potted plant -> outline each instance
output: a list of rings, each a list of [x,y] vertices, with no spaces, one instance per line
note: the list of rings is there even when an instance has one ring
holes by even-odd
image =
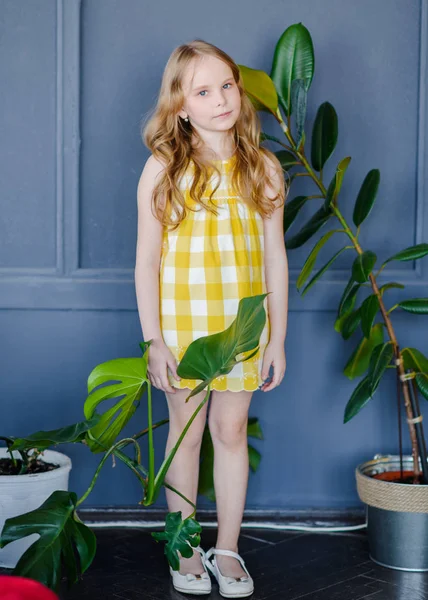
[[[358,496],[366,504],[370,556],[374,561],[389,567],[407,570],[428,570],[425,533],[428,527],[428,468],[423,426],[418,403],[418,393],[428,400],[428,360],[419,349],[399,346],[392,320],[392,313],[398,309],[417,315],[428,314],[428,298],[397,298],[393,295],[406,286],[396,281],[379,283],[379,275],[391,261],[416,261],[428,255],[428,243],[422,243],[400,250],[377,265],[378,259],[373,251],[362,247],[359,237],[362,224],[369,215],[375,202],[380,181],[379,169],[372,169],[365,176],[353,207],[353,225],[347,222],[339,207],[339,193],[352,157],[348,156],[338,162],[334,175],[327,185],[323,179],[324,167],[334,151],[338,136],[338,118],[332,103],[324,102],[319,106],[312,129],[310,157],[305,151],[305,122],[308,91],[314,74],[314,52],[311,36],[301,22],[287,28],[276,45],[271,74],[241,66],[246,90],[258,110],[268,112],[275,118],[286,138],[285,142],[265,133],[263,139],[273,141],[283,148],[276,153],[286,171],[293,171],[289,181],[301,176],[309,177],[316,186],[315,195],[299,195],[286,204],[284,214],[284,235],[288,231],[305,205],[319,204],[313,214],[293,236],[285,238],[287,250],[297,248],[306,243],[329,222],[334,221],[334,227],[322,235],[309,252],[297,281],[297,287],[303,297],[343,252],[354,252],[350,276],[339,299],[335,329],[346,340],[359,333],[359,339],[344,368],[345,375],[350,379],[361,378],[345,407],[344,423],[350,422],[373,397],[388,369],[396,369],[398,397],[397,409],[400,416],[400,390],[403,397],[412,450],[411,456],[403,456],[401,445],[399,455],[379,455],[355,467]],[[333,237],[344,236],[345,244],[312,275],[319,252]]]
[[[7,445],[9,468],[16,467],[4,482],[0,471],[0,498],[4,497],[2,485],[12,498],[7,504],[0,539],[0,559],[4,566],[15,566],[13,574],[38,581],[57,592],[64,574],[69,587],[79,579],[91,564],[96,552],[96,539],[94,533],[79,518],[77,510],[90,494],[105,462],[112,456],[122,461],[137,478],[141,486],[142,500],[138,503],[148,507],[156,501],[162,486],[168,487],[192,505],[193,513],[183,521],[181,511],[168,513],[164,532],[152,532],[153,539],[166,541],[164,552],[172,569],[179,570],[179,551],[186,559],[193,554],[192,546],[199,546],[201,526],[195,518],[196,506],[180,492],[165,482],[166,473],[187,431],[209,397],[211,383],[216,377],[229,373],[236,363],[251,359],[259,350],[259,342],[266,320],[264,304],[267,293],[240,299],[236,319],[222,332],[197,339],[189,345],[177,368],[178,376],[201,381],[190,393],[186,400],[207,388],[207,393],[190,418],[178,440],[156,473],[153,439],[153,430],[167,423],[168,419],[152,424],[151,384],[147,377],[147,367],[151,341],[140,343],[143,357],[114,359],[96,366],[88,376],[88,395],[84,404],[84,421],[57,430],[43,431],[21,438],[1,436]],[[91,482],[85,493],[78,499],[76,493],[68,490],[68,473],[71,467],[69,458],[48,448],[62,443],[82,443],[95,453],[101,453],[102,457]],[[39,474],[54,477],[62,472],[62,478],[51,481],[30,505],[21,505],[19,514],[12,506],[21,492],[23,478],[27,478],[26,494],[32,496],[34,492],[34,471],[36,467],[49,472]],[[147,392],[148,427],[132,436],[117,440],[121,432],[136,411],[145,392]],[[211,455],[213,451],[209,436],[205,436],[201,452],[202,464],[211,464],[211,474],[205,471],[210,468],[205,466],[198,491],[214,499]],[[141,449],[137,440],[148,435],[148,468],[141,463]],[[248,420],[248,436],[263,438],[256,418]],[[260,455],[254,448],[249,447],[250,469],[257,470]],[[113,406],[101,414],[97,410],[104,400],[119,398]],[[19,547],[6,558],[1,552],[19,542]],[[131,458],[123,450],[129,445],[135,454]]]

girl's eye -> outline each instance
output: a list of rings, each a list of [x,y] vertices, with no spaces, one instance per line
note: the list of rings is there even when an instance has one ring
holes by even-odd
[[[233,84],[229,83],[227,83],[223,85],[227,85],[231,86]],[[206,90],[202,90],[198,95],[202,94],[202,92],[206,92]],[[203,97],[205,97],[204,95]]]

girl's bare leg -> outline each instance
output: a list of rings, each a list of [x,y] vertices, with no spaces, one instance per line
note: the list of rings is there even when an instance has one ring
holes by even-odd
[[[238,542],[246,498],[249,472],[248,441],[247,433],[248,411],[253,392],[249,391],[234,392],[212,390],[212,396],[208,418],[209,426],[214,448],[214,481],[218,522],[217,548],[231,550],[239,553]],[[237,559],[222,555],[216,555],[217,564],[223,576],[240,577],[246,576],[245,572]]]
[[[179,491],[196,505],[199,474],[199,466],[201,442],[206,422],[208,400],[199,412],[183,439],[166,474],[165,481]],[[188,421],[206,395],[206,390],[190,398],[186,404],[185,400],[191,392],[189,388],[177,389],[175,393],[165,392],[168,404],[169,414],[169,431],[165,453],[166,457],[176,443]],[[169,512],[176,512],[181,511],[183,520],[193,512],[192,506],[174,492],[165,487],[165,491]],[[180,574],[192,573],[196,574],[204,572],[200,553],[194,550],[193,557],[187,559],[180,556]]]

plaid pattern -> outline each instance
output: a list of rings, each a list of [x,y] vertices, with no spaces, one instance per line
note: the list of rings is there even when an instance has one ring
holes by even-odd
[[[221,172],[221,183],[213,198],[218,217],[193,201],[188,191],[192,180],[192,162],[180,183],[187,206],[197,211],[189,211],[186,218],[175,231],[164,230],[160,269],[160,326],[165,343],[179,362],[191,342],[200,337],[220,332],[227,328],[236,317],[239,301],[243,297],[265,293],[263,219],[259,213],[250,209],[234,192],[231,186],[230,174],[234,157],[216,163]],[[237,364],[228,374],[215,378],[210,389],[239,391],[243,390],[254,391],[263,383],[261,373],[264,350],[270,336],[270,325],[265,297],[264,304],[267,317],[265,327],[261,335],[259,352],[251,359]],[[171,385],[177,388],[195,388],[201,380],[182,379],[176,382],[168,368],[168,377]],[[203,198],[206,202],[216,182],[217,173],[213,173],[212,178]]]

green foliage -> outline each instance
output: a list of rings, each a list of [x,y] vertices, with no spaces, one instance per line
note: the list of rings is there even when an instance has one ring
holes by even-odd
[[[373,396],[373,392],[371,392],[370,382],[368,376],[366,376],[359,382],[347,404],[345,408],[344,415],[344,423],[346,423],[354,417],[367,403]]]
[[[380,180],[380,171],[377,169],[372,169],[367,175],[360,189],[355,205],[353,215],[353,221],[356,226],[360,226],[369,214],[374,204]]]
[[[292,80],[291,93],[292,106],[295,108],[296,136],[296,146],[299,147],[303,141],[304,135],[304,128],[306,116],[307,98],[307,94],[305,86],[305,81],[302,79],[296,79]]]
[[[372,352],[375,346],[383,342],[383,325],[380,322],[372,327],[369,338],[363,337],[363,338],[350,357],[344,369],[344,374],[351,380],[364,374],[368,367]]]
[[[349,313],[347,313],[344,317],[343,323],[338,331],[341,333],[344,339],[348,339],[356,330],[361,321],[361,313],[359,308]]]
[[[407,311],[412,313],[421,314],[428,314],[428,298],[417,298],[415,299],[411,299],[400,302],[398,306]]]
[[[369,338],[375,318],[379,310],[379,302],[378,298],[376,294],[372,294],[365,299],[361,305],[360,309],[361,321],[361,327],[364,334],[366,338]]]
[[[264,72],[260,70],[250,68],[243,65],[238,65],[244,84],[246,94],[252,103],[255,109],[270,113],[276,116],[278,109],[278,99],[275,87],[269,76]]]
[[[307,285],[304,289],[302,293],[303,297],[307,292],[314,284],[328,269],[332,264],[345,249],[346,251],[346,247],[343,247],[333,255],[333,257],[315,274]]]
[[[313,168],[317,171],[321,171],[325,164],[332,154],[336,146],[338,137],[338,119],[337,114],[333,106],[329,102],[325,102],[319,106],[315,119],[312,131],[311,150],[311,161]]]
[[[305,204],[309,198],[306,196],[298,196],[290,201],[286,203],[284,209],[283,224],[284,234],[287,231],[294,221],[301,209]],[[288,242],[287,245],[288,248]]]
[[[263,304],[263,300],[269,294],[263,294],[241,299],[239,304],[237,317],[225,331],[196,339],[188,347],[177,368],[177,374],[183,378],[188,379],[203,380],[191,392],[186,401],[209,385],[216,377],[229,373],[236,364],[252,357],[258,352],[258,342],[266,320],[266,314]],[[244,358],[237,359],[236,357],[249,351],[253,352]]]
[[[46,431],[40,431],[25,437],[19,438],[12,438],[14,441],[9,450],[29,451],[35,448],[40,451],[43,451],[51,446],[66,443],[79,443],[86,439],[87,431],[98,423],[101,417],[97,412],[94,416],[87,420],[70,425],[59,429]]]
[[[379,344],[374,348],[370,358],[369,371],[369,379],[371,391],[373,393],[379,384],[380,380],[390,363],[393,357],[393,346],[391,341]]]
[[[307,93],[313,77],[314,69],[314,53],[312,40],[308,30],[300,23],[292,25],[286,29],[280,38],[275,48],[271,73],[271,78],[275,85],[278,95],[279,102],[283,108],[287,117],[291,116],[295,108],[292,102],[292,81],[302,79]]]
[[[80,575],[84,573],[90,565],[94,557],[96,549],[96,538],[91,529],[82,523],[75,512],[77,497],[74,492],[58,490],[53,492],[45,502],[37,509],[29,512],[6,520],[0,540],[0,548],[4,548],[9,543],[36,533],[41,537],[29,547],[20,558],[12,574],[40,581],[51,589],[58,590],[62,574],[62,561],[65,565],[69,584],[77,583]],[[76,552],[80,561],[76,562]]]
[[[92,452],[103,452],[106,448],[110,448],[134,414],[140,403],[141,398],[147,386],[147,368],[148,356],[147,351],[141,358],[118,358],[103,363],[95,367],[88,377],[88,396],[84,404],[84,412],[87,419],[91,418],[101,403],[109,399],[121,397],[113,406],[103,413],[98,424],[93,427],[90,432],[92,436],[96,437],[100,443],[94,441],[88,436],[87,443]],[[97,387],[110,381],[118,381],[118,383]]]
[[[323,205],[308,221],[300,231],[299,233],[287,240],[286,247],[290,249],[296,248],[301,246],[328,221],[332,214],[333,214],[331,208],[325,208]]]
[[[352,276],[355,281],[359,283],[363,283],[367,281],[369,276],[372,271],[377,259],[376,255],[373,251],[368,250],[357,256],[354,261],[352,267]]]
[[[414,260],[422,258],[428,254],[428,243],[422,243],[417,245],[409,247],[399,252],[386,260],[383,264],[384,265],[393,260],[404,261]]]
[[[178,571],[180,566],[179,556],[178,551],[185,558],[190,558],[193,554],[193,548],[197,547],[200,543],[200,533],[202,529],[201,525],[194,519],[190,517],[182,520],[182,511],[167,513],[165,528],[165,532],[152,532],[151,535],[158,542],[163,540],[167,542],[164,548],[164,552],[173,570]]]

